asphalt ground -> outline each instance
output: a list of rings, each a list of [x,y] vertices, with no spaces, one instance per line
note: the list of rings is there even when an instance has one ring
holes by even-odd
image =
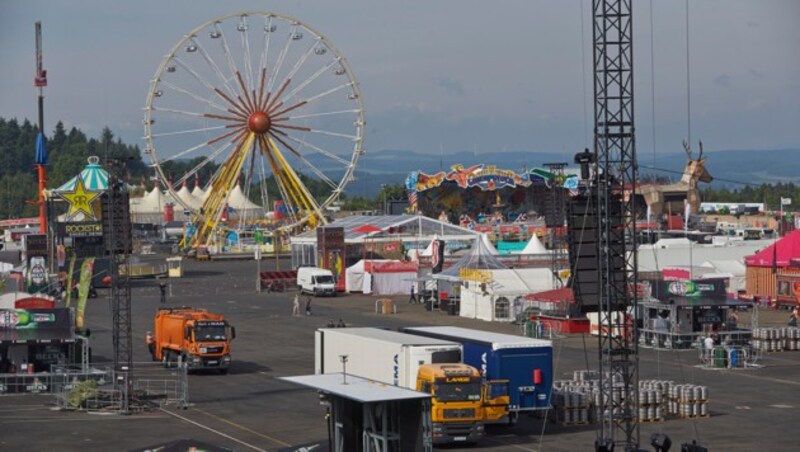
[[[374,312],[376,296],[355,295],[313,299],[312,316],[291,317],[293,292],[255,293],[256,262],[250,261],[204,262],[187,261],[185,278],[171,281],[171,294],[166,305],[202,307],[225,315],[238,332],[233,345],[233,363],[229,375],[206,374],[190,375],[190,408],[183,410],[172,407],[130,416],[56,411],[51,395],[9,395],[0,397],[0,450],[63,451],[106,451],[129,450],[189,437],[240,451],[272,451],[328,439],[323,409],[314,391],[280,381],[278,377],[313,374],[314,330],[327,324],[329,319],[342,320],[349,326],[397,327],[415,325],[451,325],[519,335],[519,326],[466,319],[426,310],[422,304],[407,304],[407,297],[396,297],[397,315],[379,315]],[[651,432],[665,433],[673,439],[673,450],[679,450],[681,443],[695,439],[713,451],[798,450],[794,430],[800,415],[800,352],[782,352],[766,355],[761,369],[734,370],[698,368],[698,352],[640,350],[640,378],[669,380],[709,386],[709,417],[640,424],[640,444],[648,447]],[[466,449],[450,448],[446,450],[516,451],[591,451],[597,433],[593,425],[563,426],[538,418],[523,416],[514,427],[494,427],[480,444]],[[146,362],[149,358],[144,341],[146,331],[152,329],[154,312],[161,306],[158,286],[153,280],[137,282],[133,290],[132,317],[135,362]],[[554,341],[555,379],[570,378],[574,370],[597,367],[597,339],[591,336],[573,335]],[[93,360],[99,364],[112,359],[111,308],[104,291],[89,303],[86,322],[92,331]],[[789,315],[786,311],[760,311],[761,326],[782,326]],[[262,261],[262,271],[275,267],[274,260]],[[739,323],[748,325],[749,313],[742,313]],[[281,267],[286,270],[289,261],[281,261]]]

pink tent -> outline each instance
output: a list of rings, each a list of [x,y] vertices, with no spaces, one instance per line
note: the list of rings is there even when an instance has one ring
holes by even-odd
[[[773,267],[773,261],[776,267],[785,267],[789,265],[791,259],[800,258],[800,230],[795,230],[768,247],[754,255],[745,257],[745,264],[750,267]]]

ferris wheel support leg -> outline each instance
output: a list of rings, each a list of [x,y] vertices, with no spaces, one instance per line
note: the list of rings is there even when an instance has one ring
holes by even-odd
[[[295,172],[287,163],[272,139],[268,138],[269,145],[272,151],[280,163],[286,171],[286,175],[292,187],[296,192],[307,210],[311,214],[310,219],[313,227],[318,223],[325,224],[325,219],[316,201]]]
[[[195,234],[192,239],[192,244],[196,246],[202,244],[209,245],[213,237],[213,232],[217,229],[233,185],[253,144],[255,134],[249,133],[241,140],[240,144],[231,156],[224,164],[222,171],[212,184],[212,192],[203,205],[203,211],[211,213],[212,217],[200,220]]]

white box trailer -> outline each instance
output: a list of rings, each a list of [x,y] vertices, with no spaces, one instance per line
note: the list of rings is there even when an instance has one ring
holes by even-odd
[[[375,328],[321,328],[315,332],[315,374],[342,372],[343,368],[341,357],[347,355],[346,373],[411,389],[416,389],[416,380],[420,365],[443,363],[461,363],[462,345],[458,343]]]

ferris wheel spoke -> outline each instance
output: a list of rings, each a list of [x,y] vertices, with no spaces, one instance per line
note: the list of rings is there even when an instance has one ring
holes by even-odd
[[[280,87],[276,93],[272,97],[272,101],[265,106],[268,113],[275,108],[283,105],[283,101],[278,102],[282,94],[291,82],[291,79],[286,78],[282,83]]]
[[[305,140],[299,139],[288,134],[284,134],[288,140],[292,141],[305,147],[312,149],[318,153],[338,162],[346,166],[351,165],[351,162],[343,159],[340,157],[328,151]]]
[[[208,141],[207,144],[210,145],[214,144],[225,139],[238,133],[241,134],[245,133],[247,129],[244,127],[240,127],[240,128],[229,132],[225,134]],[[232,141],[237,141],[239,137],[237,135]]]
[[[228,127],[226,126],[215,126],[209,127],[202,128],[181,130],[172,132],[166,132],[151,134],[150,136],[154,138],[159,137],[173,136],[180,135],[210,131],[214,130],[218,130],[223,129]]]
[[[239,85],[245,98],[245,103],[251,112],[255,110],[255,106],[254,101],[251,100],[248,90],[245,85],[240,72],[238,70],[236,73],[236,77],[239,83]],[[237,97],[241,100],[241,96]]]
[[[301,126],[297,126],[286,124],[275,124],[272,126],[276,129],[284,129],[282,128],[301,131],[307,132],[310,132],[311,130],[310,128]]]
[[[307,103],[306,101],[301,101],[289,107],[287,107],[278,111],[271,110],[267,113],[273,117],[278,117],[277,120],[282,115],[301,107]],[[275,123],[275,119],[271,120]]]
[[[304,88],[323,74],[340,61],[338,59],[334,59],[329,63],[321,68],[316,72],[293,89],[288,95],[286,96],[290,98],[300,92]]]
[[[225,99],[234,109],[238,111],[238,113],[244,117],[248,117],[248,112],[246,108],[243,104],[243,102],[240,97],[237,96],[241,103],[235,101],[229,97],[227,95],[217,88],[215,88],[215,92]]]
[[[188,96],[211,107],[223,112],[227,111],[225,107],[219,105],[211,101],[185,89],[177,86],[169,82],[165,81],[161,81],[161,84],[177,92]]]
[[[197,48],[200,52],[203,58],[209,66],[214,72],[219,80],[226,89],[230,94],[234,94],[234,90],[230,86],[226,78],[219,67],[216,63],[210,56],[207,51],[200,42],[193,38],[192,37],[192,42]]]
[[[223,120],[230,121],[242,122],[245,120],[241,117],[235,117],[219,115],[207,113],[198,116],[204,117]]]
[[[230,141],[222,146],[211,154],[203,159],[200,163],[193,168],[187,171],[185,175],[178,181],[178,184],[182,184],[186,180],[187,180],[196,174],[200,170],[211,162],[218,156],[223,152],[233,145],[234,141]]]
[[[354,84],[351,82],[346,83],[328,90],[306,99],[307,102],[310,103],[324,97],[334,93],[348,87],[350,87]]]
[[[319,40],[317,38],[312,44],[304,53],[298,60],[287,75],[286,78],[289,79],[295,78],[294,77],[297,72],[303,65],[314,51],[318,44]]]
[[[274,70],[271,75],[267,88],[270,91],[272,91],[273,86],[282,67],[283,62],[287,54],[296,32],[297,26],[296,24],[293,24],[287,37],[286,43],[279,54]]]
[[[269,98],[269,93],[265,93],[266,74],[266,70],[265,68],[261,70],[260,77],[260,84],[258,93],[257,97],[254,93],[254,96],[257,100],[257,111],[263,111]],[[266,94],[266,99],[264,99],[264,94]]]
[[[208,142],[206,141],[179,152],[176,154],[163,159],[162,162],[167,162],[175,160],[180,158],[186,155],[208,146]]]
[[[232,77],[236,75],[237,69],[228,45],[225,35],[217,22],[214,25],[215,29],[219,35],[220,40],[222,49],[224,54]]]
[[[304,119],[336,115],[347,114],[352,114],[360,112],[358,109],[350,109],[346,110],[342,110],[330,112],[316,113],[307,114],[276,118],[271,121],[276,122],[291,120]]]
[[[347,138],[345,139],[355,140],[359,138],[358,136],[354,135],[347,134],[315,129],[307,128],[305,129],[297,129],[300,130],[305,130],[309,132],[329,136],[334,137]],[[286,127],[285,125],[281,127]]]
[[[157,111],[182,115],[186,116],[199,117],[201,118],[207,115],[195,112],[191,112],[183,110],[154,106],[152,109],[153,111]]]
[[[250,57],[249,34],[247,31],[248,27],[246,15],[242,15],[240,25],[242,25],[244,29],[241,33],[242,35],[242,44],[245,69],[245,75],[247,79],[248,83],[248,87],[251,91],[254,87],[253,82],[252,66]]]
[[[269,55],[269,50],[270,46],[271,36],[273,32],[273,16],[271,14],[265,18],[263,31],[264,33],[264,37],[261,55],[259,65],[263,73],[266,69]]]
[[[192,68],[186,63],[184,63],[179,57],[174,57],[173,60],[175,63],[183,68],[190,74],[199,82],[211,91],[215,91],[217,89],[213,85],[200,75]]]

